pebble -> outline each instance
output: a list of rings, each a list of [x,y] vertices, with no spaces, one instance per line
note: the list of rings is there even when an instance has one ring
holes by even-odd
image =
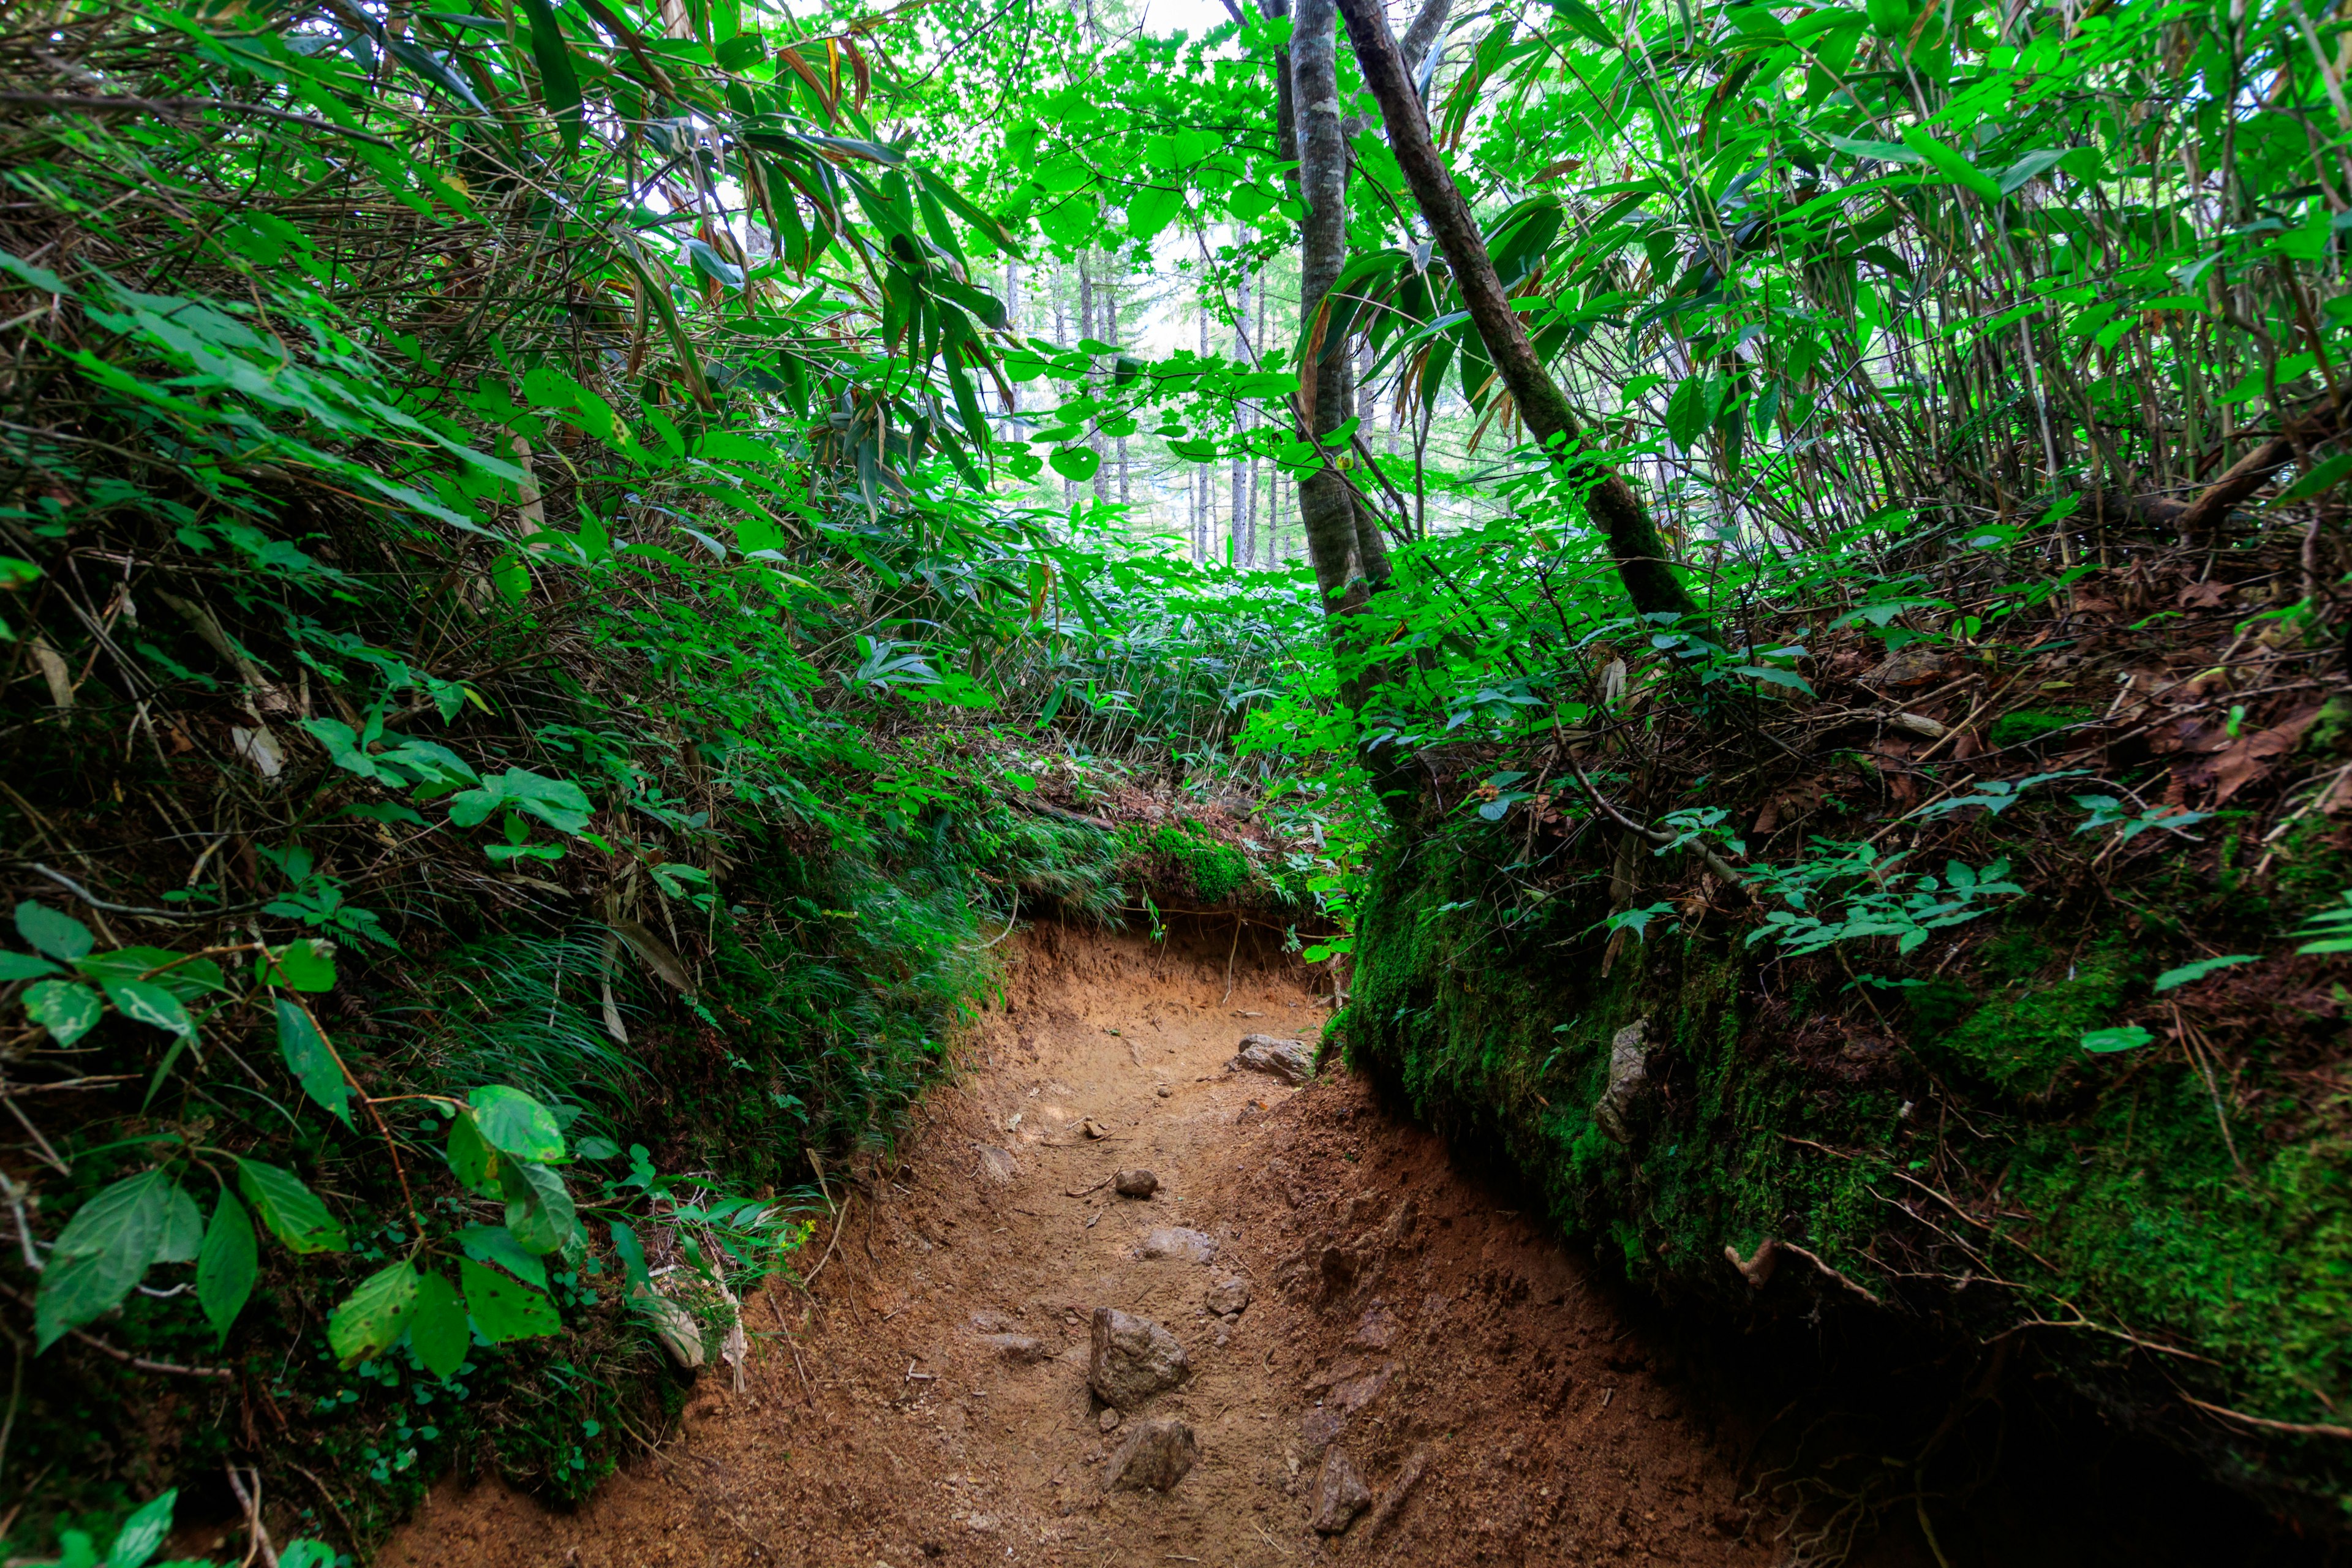
[[[1105,1433],[1115,1431],[1120,1424],[1122,1418],[1121,1412],[1115,1407],[1107,1406],[1100,1412],[1097,1422],[1099,1430]]]
[[[1327,1449],[1316,1486],[1312,1528],[1322,1534],[1342,1533],[1371,1502],[1371,1494],[1339,1446],[1336,1442]]]
[[[1093,1312],[1088,1383],[1105,1403],[1120,1410],[1133,1409],[1160,1393],[1178,1385],[1189,1376],[1192,1370],[1184,1348],[1175,1336],[1160,1324],[1106,1306]]]
[[[1307,1081],[1314,1074],[1313,1052],[1305,1041],[1254,1034],[1241,1037],[1238,1053],[1230,1063],[1233,1068],[1268,1074],[1294,1086]]]
[[[1198,1441],[1190,1426],[1176,1418],[1160,1418],[1141,1422],[1109,1457],[1104,1472],[1109,1489],[1166,1491],[1176,1486],[1194,1466],[1198,1454]]]
[[[1115,1190],[1122,1196],[1139,1198],[1149,1198],[1159,1189],[1160,1182],[1156,1174],[1146,1168],[1118,1171],[1114,1180]]]
[[[1210,1312],[1221,1316],[1235,1315],[1245,1310],[1250,1300],[1250,1289],[1246,1279],[1237,1275],[1213,1276],[1206,1291],[1206,1305]]]
[[[1172,1089],[1170,1086],[1163,1084],[1157,1087],[1156,1093],[1159,1098],[1166,1099],[1172,1096]]]
[[[1214,1257],[1218,1244],[1214,1238],[1199,1230],[1180,1226],[1155,1228],[1145,1235],[1138,1246],[1138,1257],[1147,1259],[1170,1258],[1205,1264]]]

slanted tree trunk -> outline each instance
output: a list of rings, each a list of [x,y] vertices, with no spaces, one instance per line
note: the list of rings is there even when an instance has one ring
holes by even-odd
[[[1344,16],[1364,81],[1380,105],[1388,135],[1417,204],[1447,260],[1489,358],[1504,382],[1528,430],[1560,462],[1590,484],[1586,510],[1606,536],[1622,579],[1638,613],[1698,618],[1703,612],[1676,575],[1669,552],[1645,507],[1619,473],[1592,458],[1581,443],[1579,419],[1533,350],[1519,317],[1511,310],[1475,223],[1434,145],[1426,115],[1407,67],[1376,0],[1333,0]]]

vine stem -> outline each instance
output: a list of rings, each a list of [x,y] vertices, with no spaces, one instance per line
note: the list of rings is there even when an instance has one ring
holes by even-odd
[[[335,1047],[308,1005],[299,995],[284,997],[302,1013],[376,1127],[384,1142],[404,1195],[404,1203],[420,1238],[425,1228],[394,1140],[378,1107],[382,1103],[417,1098],[440,1099],[433,1096],[391,1096],[380,1101],[366,1091]]]

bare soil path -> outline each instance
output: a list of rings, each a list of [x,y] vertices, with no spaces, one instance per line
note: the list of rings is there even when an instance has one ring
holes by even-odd
[[[1324,1016],[1293,973],[1241,966],[1229,987],[1223,942],[1163,952],[1143,940],[1040,928],[1021,939],[1003,1000],[978,1026],[965,1076],[931,1095],[894,1169],[878,1169],[805,1255],[814,1283],[745,1305],[757,1348],[746,1393],[731,1394],[724,1369],[706,1370],[679,1433],[574,1512],[553,1512],[495,1482],[446,1484],[378,1559],[385,1567],[795,1563],[862,1568],[1011,1563],[1275,1568],[1325,1562],[1767,1563],[1769,1524],[1741,1502],[1736,1444],[1653,1367],[1651,1353],[1580,1261],[1452,1167],[1436,1139],[1391,1119],[1342,1074],[1301,1089],[1228,1066],[1244,1033],[1315,1040]],[[1087,1386],[1092,1314],[1103,1306],[1162,1324],[1184,1348],[1190,1378],[1105,1427],[1103,1402]],[[1109,1458],[1139,1422],[1181,1419],[1197,1442],[1197,1463],[1166,1492],[1107,1488]],[[1344,1532],[1318,1531],[1316,1511],[1339,1486],[1335,1452],[1367,1493]],[[1150,1169],[1160,1186],[1148,1200],[1118,1195],[1110,1179],[1126,1168]]]

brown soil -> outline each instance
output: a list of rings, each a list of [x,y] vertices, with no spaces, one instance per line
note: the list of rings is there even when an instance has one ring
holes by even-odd
[[[1017,948],[1003,1001],[975,1029],[966,1074],[932,1094],[898,1155],[849,1194],[838,1240],[823,1232],[803,1258],[812,1283],[746,1303],[758,1344],[746,1393],[707,1370],[677,1434],[574,1512],[556,1513],[494,1481],[445,1484],[378,1559],[384,1566],[791,1563],[866,1568],[989,1563],[1282,1565],[1321,1562],[1769,1563],[1770,1526],[1743,1502],[1734,1436],[1654,1369],[1643,1342],[1583,1263],[1454,1167],[1434,1138],[1389,1117],[1338,1069],[1303,1089],[1226,1067],[1245,1032],[1314,1040],[1325,1016],[1295,974],[1242,967],[1228,994],[1224,944],[1164,952],[1139,938],[1073,935],[1042,925]],[[1184,1343],[1193,1375],[1106,1438],[1087,1378],[1090,1315],[1103,1305],[1158,1321]],[[1169,1493],[1105,1490],[1104,1456],[1139,1419],[1179,1416],[1198,1434],[1198,1465]],[[1345,1535],[1321,1536],[1310,1525],[1327,1446],[1343,1452],[1374,1497]],[[1213,1262],[1138,1257],[1145,1233],[1190,1226],[1215,1239]],[[1250,1304],[1230,1322],[1207,1312],[1210,1282],[1231,1274],[1249,1281]],[[1162,1184],[1150,1201],[1115,1196],[1110,1176],[1147,1166]],[[982,1340],[987,1332],[1043,1340],[1048,1359],[1026,1364]]]

